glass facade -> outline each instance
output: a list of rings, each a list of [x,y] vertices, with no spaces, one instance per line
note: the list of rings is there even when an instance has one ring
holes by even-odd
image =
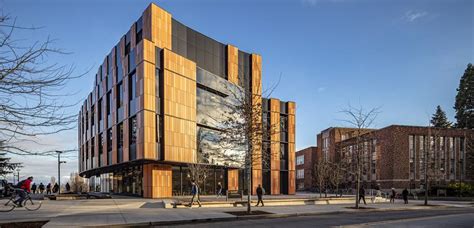
[[[197,143],[198,155],[202,163],[217,165],[223,165],[242,166],[242,151],[246,150],[242,144],[239,150],[239,145],[227,148],[221,144],[220,135],[221,124],[225,123],[225,120],[233,115],[232,107],[238,106],[239,97],[243,91],[235,85],[216,75],[201,68],[197,68],[197,75],[196,79],[198,84],[196,96],[197,102]]]
[[[142,166],[126,166],[128,167],[118,168],[111,172],[103,173],[99,175],[90,177],[89,182],[90,190],[93,191],[104,192],[108,192],[129,195],[142,196],[143,194],[142,182],[143,178],[143,172]]]
[[[221,167],[211,166],[207,166],[207,173],[206,177],[200,185],[200,193],[204,195],[209,195],[216,194],[217,186],[220,182],[225,190],[227,183],[227,173],[225,168]],[[188,166],[172,166],[172,196],[187,195],[191,195],[191,175]]]

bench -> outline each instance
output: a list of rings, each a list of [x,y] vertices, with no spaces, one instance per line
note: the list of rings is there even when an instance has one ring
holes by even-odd
[[[228,199],[233,198],[240,198],[241,201],[243,201],[243,191],[235,190],[227,190],[226,193],[226,201],[228,201]]]

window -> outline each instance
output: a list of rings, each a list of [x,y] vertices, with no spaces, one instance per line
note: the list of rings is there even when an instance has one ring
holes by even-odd
[[[124,116],[124,107],[123,109],[124,104],[123,87],[123,83],[119,83],[117,86],[117,99],[116,97],[117,103],[117,114],[116,112],[117,118],[117,122],[121,122],[123,120]]]
[[[129,100],[134,100],[136,96],[136,75],[135,73],[133,74],[129,77]]]
[[[123,84],[121,83],[120,82],[117,86],[117,98],[116,96],[117,102],[117,109],[122,107],[123,105]]]
[[[102,121],[102,99],[99,99],[98,104],[97,102],[98,113],[97,111],[98,115],[98,118],[99,122]]]
[[[107,132],[107,150],[108,152],[112,151],[112,129],[109,129]]]
[[[85,122],[86,128],[86,132],[89,128],[89,122],[88,113],[86,110],[85,120],[87,121]]]
[[[99,160],[98,164],[99,168],[101,166],[103,166],[102,156],[103,154],[104,138],[104,137],[103,133],[100,133],[99,135],[99,139],[98,156],[98,162]]]
[[[92,135],[94,135],[95,131],[95,117],[94,113],[95,115],[94,105],[92,105],[91,110],[91,123]]]
[[[95,168],[95,158],[94,160],[95,154],[95,145],[94,147],[95,142],[95,138],[91,138],[91,150],[90,148],[91,154],[91,166],[89,167],[94,168]]]
[[[287,144],[283,143],[280,143],[280,166],[281,170],[287,170],[288,168],[287,159],[288,161]]]
[[[409,135],[409,159],[410,165],[409,163],[410,171],[410,179],[415,179],[415,172],[416,167],[415,158],[415,137],[414,135]]]
[[[300,169],[298,170],[297,171],[297,179],[304,179],[304,169]]]
[[[107,95],[107,102],[106,107],[107,115],[110,115],[111,111],[112,104],[111,93],[112,92],[108,92]],[[110,127],[109,125],[108,127]]]
[[[129,141],[130,139],[130,145],[135,144],[136,144],[137,140],[137,122],[136,117],[132,117],[131,119],[130,117],[130,136]]]
[[[123,132],[123,123],[120,123],[118,126],[118,135],[117,152],[117,158],[118,162],[122,162],[123,160],[123,145],[124,139]]]
[[[142,39],[142,33],[143,21],[141,16],[137,21],[136,24],[136,43],[138,44]]]
[[[119,149],[123,148],[123,139],[124,141],[123,132],[123,123],[120,123],[118,126],[118,144],[117,144]]]
[[[303,165],[304,163],[304,155],[301,155],[297,157],[296,165]]]
[[[426,167],[424,165],[425,157],[425,143],[424,136],[418,136],[418,140],[419,150],[418,149],[419,157],[419,174],[420,179],[424,179],[425,173],[425,169]]]
[[[137,120],[135,116],[129,119],[129,160],[135,160],[136,158],[136,152],[137,134]]]
[[[107,132],[107,164],[110,165],[112,164],[112,129],[109,129]]]
[[[287,121],[288,118],[285,116],[280,116],[280,129],[281,131],[285,131],[286,133],[287,129],[287,123],[288,119]]]

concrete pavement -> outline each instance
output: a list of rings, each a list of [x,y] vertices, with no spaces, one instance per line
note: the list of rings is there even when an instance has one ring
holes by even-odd
[[[382,211],[360,212],[355,213],[347,212],[306,216],[266,219],[250,220],[239,220],[224,222],[201,223],[185,224],[176,227],[200,228],[201,227],[220,227],[233,228],[250,227],[254,228],[265,227],[282,228],[293,227],[297,228],[302,227],[336,227],[355,228],[378,227],[436,227],[447,227],[472,228],[474,223],[473,208],[439,208],[432,209],[428,209],[408,211]]]
[[[44,201],[42,208],[40,210],[31,212],[21,208],[7,213],[0,213],[0,223],[19,221],[49,220],[45,227],[69,226],[73,225],[80,226],[100,226],[126,224],[144,224],[153,223],[157,224],[176,221],[190,221],[194,220],[203,221],[213,219],[230,220],[238,217],[224,212],[235,211],[242,211],[246,209],[242,207],[228,208],[195,208],[191,209],[187,208],[169,209],[161,208],[158,206],[163,200],[154,200],[138,198],[120,198],[118,199],[80,200],[64,201]],[[355,210],[349,208],[353,204],[342,204],[338,205],[314,205],[292,206],[253,207],[253,210],[260,210],[271,213],[275,216],[297,216],[313,214],[317,213],[321,214],[328,213],[346,213],[355,212]],[[413,210],[426,209],[426,207],[419,206],[423,201],[417,201],[405,206],[401,201],[395,204],[383,203],[369,204],[368,207],[373,208],[373,211],[390,210]],[[468,208],[472,208],[472,204],[468,202],[434,202],[439,205],[452,206]]]

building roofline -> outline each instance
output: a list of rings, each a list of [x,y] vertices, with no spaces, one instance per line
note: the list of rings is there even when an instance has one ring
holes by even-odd
[[[317,148],[317,146],[310,146],[305,148],[304,148],[297,151],[295,152],[298,152],[304,150],[313,148]]]

